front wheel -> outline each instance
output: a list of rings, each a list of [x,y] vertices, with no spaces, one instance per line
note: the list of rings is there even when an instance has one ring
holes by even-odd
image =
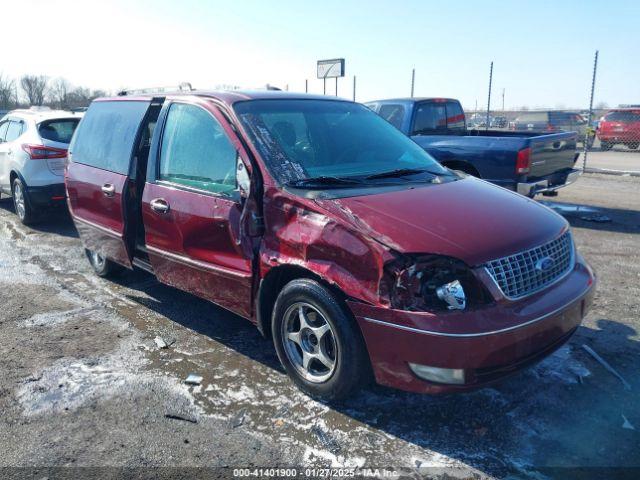
[[[315,281],[308,279],[296,279],[287,284],[279,294],[274,308],[272,320],[272,333],[277,354],[284,368],[300,389],[309,395],[322,400],[329,401],[344,399],[359,389],[369,377],[370,367],[365,345],[357,326],[340,301],[328,290]]]
[[[15,213],[23,224],[28,225],[33,223],[36,217],[35,212],[31,206],[25,186],[19,178],[15,178],[12,184],[12,194]]]
[[[98,252],[89,249],[85,249],[85,253],[94,271],[98,276],[103,277],[109,277],[121,272],[123,268],[119,265],[104,257]]]
[[[613,144],[609,142],[601,141],[600,148],[601,146],[601,150],[606,151],[611,150],[611,149],[613,146]]]

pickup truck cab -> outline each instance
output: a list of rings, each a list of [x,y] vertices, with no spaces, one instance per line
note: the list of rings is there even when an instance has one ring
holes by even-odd
[[[464,112],[458,100],[447,98],[401,98],[370,102],[366,105],[416,142],[443,165],[454,170],[458,170],[530,197],[540,193],[554,196],[557,190],[576,181],[582,171],[573,167],[579,155],[576,151],[577,132],[558,132],[548,133],[477,129],[467,130]]]
[[[279,359],[301,390],[324,400],[342,398],[353,392],[373,374],[378,383],[411,391],[432,393],[460,391],[492,383],[544,357],[571,337],[590,305],[594,286],[594,273],[576,251],[567,222],[548,208],[517,194],[443,168],[420,147],[361,104],[331,98],[281,92],[194,92],[98,99],[91,104],[71,143],[65,182],[70,210],[94,271],[102,277],[135,266],[153,273],[160,281],[209,300],[253,322],[263,334],[272,337]]]

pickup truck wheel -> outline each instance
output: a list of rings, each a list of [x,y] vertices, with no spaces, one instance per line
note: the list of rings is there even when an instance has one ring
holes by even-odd
[[[99,253],[93,250],[85,249],[85,253],[95,273],[99,276],[104,278],[112,276],[122,271],[123,268],[119,265],[104,257]]]
[[[23,224],[28,225],[34,223],[36,216],[35,212],[31,206],[25,186],[19,178],[15,178],[12,185],[12,194],[15,213]]]
[[[602,141],[601,142],[600,146],[601,150],[606,151],[611,150],[611,149],[613,146],[614,145],[608,142]]]
[[[327,401],[333,401],[346,398],[360,388],[369,375],[369,361],[365,345],[357,326],[342,303],[338,301],[334,295],[317,282],[309,279],[296,279],[287,284],[278,295],[272,316],[272,333],[277,354],[284,368],[299,388],[310,396]]]

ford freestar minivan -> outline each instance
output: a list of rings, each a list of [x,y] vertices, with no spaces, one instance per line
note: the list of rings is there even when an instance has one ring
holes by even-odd
[[[69,207],[94,270],[101,276],[136,266],[153,273],[160,281],[209,300],[255,323],[262,333],[271,336],[284,368],[303,391],[324,400],[348,396],[373,374],[378,383],[410,391],[432,393],[460,391],[489,384],[543,358],[571,338],[590,305],[595,281],[593,272],[577,252],[566,220],[528,198],[442,167],[422,149],[365,106],[333,98],[265,91],[261,92],[198,92],[99,99],[91,104],[72,141],[66,178]]]

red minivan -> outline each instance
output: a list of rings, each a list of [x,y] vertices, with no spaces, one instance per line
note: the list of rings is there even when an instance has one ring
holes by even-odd
[[[415,392],[436,393],[462,391],[492,383],[545,357],[572,336],[592,301],[595,278],[592,270],[577,252],[567,222],[549,209],[523,196],[442,167],[425,151],[365,106],[334,98],[266,91],[262,92],[199,92],[107,98],[92,102],[70,145],[66,182],[70,210],[92,266],[103,277],[123,268],[139,267],[152,273],[162,282],[203,297],[253,322],[264,335],[272,336],[282,366],[304,392],[325,400],[344,398],[373,376],[378,383]]]

